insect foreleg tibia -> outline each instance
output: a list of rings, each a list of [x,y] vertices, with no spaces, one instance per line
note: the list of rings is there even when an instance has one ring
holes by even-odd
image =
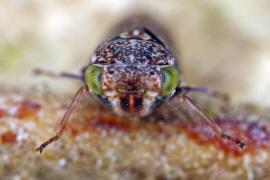
[[[187,92],[185,93],[194,92],[204,93],[214,97],[220,98],[224,100],[224,101],[228,101],[229,100],[229,96],[227,94],[216,91],[208,88],[200,87],[184,86],[183,87],[182,85],[181,90]]]
[[[81,95],[85,92],[86,92],[87,88],[88,87],[82,86],[77,92],[72,101],[69,105],[59,125],[58,124],[57,133],[54,137],[52,137],[39,146],[36,150],[42,152],[45,147],[53,142],[58,140],[61,136],[62,135],[64,130],[69,117],[73,109],[78,102],[79,99]]]
[[[207,114],[192,101],[186,94],[187,93],[180,88],[182,87],[178,88],[177,89],[177,90],[173,97],[178,97],[186,103],[190,108],[198,113],[204,122],[205,122],[210,126],[211,126],[214,131],[216,134],[218,136],[223,139],[231,141],[238,145],[239,147],[243,149],[245,145],[246,144],[237,139],[228,135],[224,134],[222,130],[220,128]]]
[[[48,71],[40,69],[35,69],[34,72],[37,75],[44,75],[46,76],[59,78],[61,77],[73,79],[82,80],[82,77],[81,76],[70,73],[64,72],[58,72]]]

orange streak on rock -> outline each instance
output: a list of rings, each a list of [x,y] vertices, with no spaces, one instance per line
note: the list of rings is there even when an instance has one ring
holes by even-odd
[[[16,137],[17,135],[11,131],[7,131],[1,134],[1,142],[4,144],[8,143],[9,144],[13,144],[17,142],[16,139]]]
[[[5,110],[1,109],[0,110],[0,118],[5,117],[7,115]]]
[[[213,145],[217,148],[223,151],[227,154],[231,154],[237,157],[245,154],[246,153],[254,153],[258,150],[263,149],[270,148],[270,131],[264,126],[257,123],[245,121],[239,121],[231,119],[222,119],[218,118],[214,120],[221,128],[225,133],[240,140],[247,144],[246,145],[243,150],[233,143],[222,139],[215,134],[209,126],[205,126],[198,124],[189,124],[185,123],[178,126],[173,127],[176,133],[179,129],[185,133],[190,139],[196,142],[200,145]],[[68,124],[68,132],[73,136],[75,136],[86,131],[91,132],[99,132],[103,130],[107,130],[108,131],[112,130],[121,131],[126,133],[135,132],[142,128],[155,133],[169,133],[166,131],[166,127],[153,123],[146,123],[144,127],[142,127],[141,123],[139,122],[128,120],[119,117],[99,116],[88,116],[76,122],[72,119]]]
[[[256,150],[268,148],[270,147],[270,133],[268,129],[264,126],[260,125],[256,122],[238,121],[230,119],[218,119],[218,117],[215,121],[221,128],[224,132],[232,136],[241,140],[246,143],[246,147],[243,150],[231,142],[225,141],[220,138],[216,136],[210,128],[205,126],[197,125],[184,124],[180,125],[180,129],[184,131],[187,135],[190,138],[197,142],[198,144],[203,145],[211,144],[222,150],[226,153],[232,154],[236,156],[241,156],[248,152],[254,153]]]
[[[138,130],[140,127],[138,123],[119,118],[109,117],[101,116],[103,117],[86,117],[82,120],[79,122],[75,123],[71,121],[67,126],[69,127],[68,129],[70,130],[71,134],[75,136],[83,132],[88,131],[93,132],[97,132],[104,129],[107,130],[115,129],[115,130],[119,131],[130,132]]]
[[[41,106],[40,104],[33,102],[31,101],[26,100],[22,101],[19,105],[19,107],[16,113],[15,112],[15,117],[19,119],[22,119],[33,116],[40,110]]]

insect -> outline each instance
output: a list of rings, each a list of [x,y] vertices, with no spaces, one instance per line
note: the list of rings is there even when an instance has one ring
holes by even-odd
[[[138,23],[134,26],[119,34],[115,37],[103,43],[96,48],[90,59],[90,63],[83,70],[81,75],[77,75],[63,72],[58,73],[40,70],[36,70],[36,74],[43,74],[55,77],[65,77],[79,80],[83,84],[79,89],[67,109],[58,127],[56,135],[43,143],[36,149],[41,153],[46,146],[59,139],[63,133],[69,117],[74,107],[83,93],[88,92],[92,95],[97,97],[103,104],[120,116],[131,116],[142,117],[148,115],[165,101],[169,101],[174,98],[178,98],[187,104],[193,110],[198,113],[202,120],[212,127],[217,136],[223,139],[231,141],[238,145],[242,150],[245,145],[243,142],[224,133],[214,121],[186,95],[190,92],[203,92],[215,95],[215,92],[205,88],[197,87],[181,86],[180,74],[177,68],[176,62],[172,53],[168,50],[166,45],[149,29],[145,26]]]

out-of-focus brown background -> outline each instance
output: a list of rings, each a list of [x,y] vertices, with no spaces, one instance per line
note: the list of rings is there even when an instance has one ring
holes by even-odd
[[[270,102],[270,53],[270,10],[270,3],[266,0],[257,1],[251,0],[245,0],[235,1],[231,0],[221,1],[206,0],[198,1],[179,0],[171,1],[145,1],[141,0],[133,1],[112,1],[108,0],[90,1],[76,1],[62,0],[58,1],[10,0],[1,0],[0,5],[0,77],[1,87],[14,86],[22,87],[31,86],[37,86],[45,82],[49,82],[49,88],[63,92],[71,92],[75,90],[69,87],[74,84],[66,81],[59,81],[36,78],[31,73],[34,68],[38,67],[58,71],[63,70],[78,73],[81,67],[87,64],[89,57],[98,44],[102,42],[115,24],[132,12],[146,12],[162,23],[170,32],[177,46],[179,52],[178,56],[182,66],[184,80],[186,84],[206,86],[223,91],[232,95],[234,102],[249,102],[269,106]]]

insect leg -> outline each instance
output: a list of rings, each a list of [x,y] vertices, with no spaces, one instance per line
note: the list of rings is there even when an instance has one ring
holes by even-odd
[[[191,100],[181,88],[178,88],[176,92],[173,97],[175,97],[177,96],[182,100],[193,110],[197,112],[200,116],[208,125],[212,127],[212,128],[216,134],[218,136],[223,139],[231,141],[238,145],[242,150],[246,144],[237,139],[228,135],[224,134],[222,130],[220,128],[206,113]]]
[[[182,86],[184,87],[181,87],[182,91],[185,91],[186,93],[191,92],[195,92],[204,93],[210,95],[214,97],[217,97],[223,99],[224,101],[228,101],[229,100],[229,96],[227,94],[216,91],[208,88],[200,87]]]
[[[40,69],[35,69],[34,72],[37,75],[43,75],[51,77],[57,77],[57,78],[61,77],[73,79],[82,80],[82,76],[77,75],[65,72],[56,72],[48,71]]]
[[[59,125],[58,124],[57,133],[54,137],[52,137],[39,146],[36,150],[42,152],[45,147],[53,142],[58,140],[63,133],[65,126],[72,111],[75,106],[78,102],[80,96],[85,92],[86,92],[87,88],[86,86],[82,86],[77,92],[72,101],[69,105]]]

